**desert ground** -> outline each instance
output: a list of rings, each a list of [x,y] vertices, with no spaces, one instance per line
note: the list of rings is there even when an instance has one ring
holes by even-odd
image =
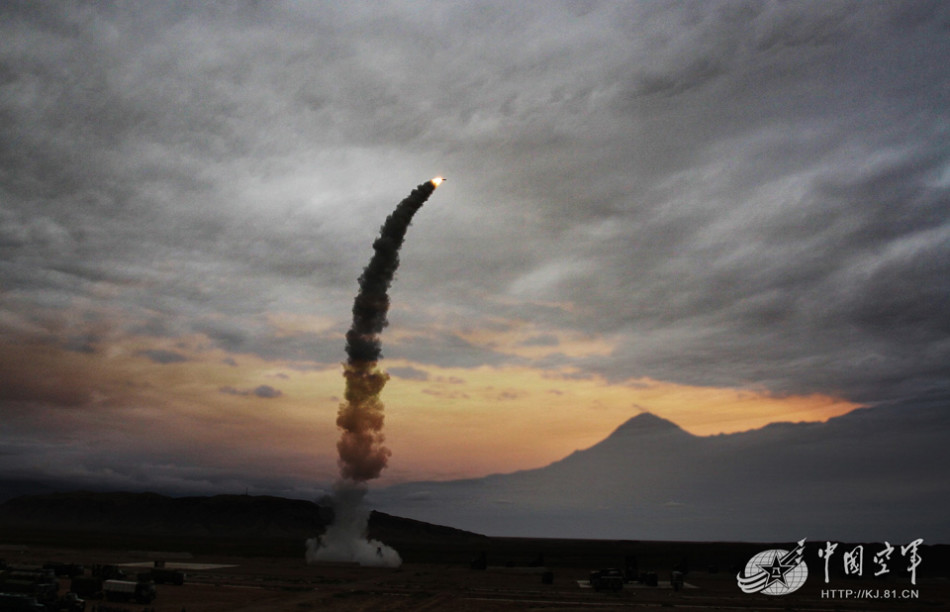
[[[248,611],[303,612],[310,610],[379,611],[414,610],[449,610],[455,612],[507,610],[627,610],[668,608],[682,610],[942,610],[950,599],[950,584],[940,576],[920,577],[912,587],[905,575],[882,580],[846,580],[836,577],[831,585],[822,585],[821,568],[814,562],[810,580],[797,592],[782,596],[746,595],[737,588],[734,568],[709,564],[688,568],[683,589],[672,589],[669,570],[659,564],[684,563],[684,553],[693,552],[694,566],[713,557],[742,559],[749,551],[762,545],[496,539],[480,541],[481,550],[409,550],[408,559],[400,568],[369,568],[345,564],[306,565],[302,548],[299,556],[272,553],[239,555],[215,552],[194,553],[64,547],[20,544],[0,546],[0,555],[8,564],[39,565],[51,562],[119,565],[132,576],[160,560],[168,568],[179,568],[188,575],[183,585],[158,584],[156,600],[148,604],[120,604],[89,599],[86,611],[223,612]],[[629,582],[620,592],[606,592],[584,587],[590,571],[601,567],[620,566],[634,554],[641,570],[654,568],[660,582],[654,587]],[[840,593],[821,593],[831,587],[837,590],[872,590],[878,597],[847,598]],[[471,569],[469,558],[485,553],[486,569]],[[61,579],[61,594],[69,590],[69,578]]]

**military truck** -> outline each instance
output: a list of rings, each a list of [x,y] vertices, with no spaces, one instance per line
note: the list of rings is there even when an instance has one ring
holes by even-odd
[[[605,569],[597,570],[590,573],[589,580],[590,586],[596,590],[608,590],[619,591],[623,589],[624,583],[624,575],[619,569],[613,568],[607,568]]]
[[[145,604],[150,603],[156,598],[156,591],[154,583],[150,581],[137,582],[131,581],[110,579],[103,582],[102,590],[105,598],[110,601],[134,602]]]
[[[0,592],[13,595],[19,595],[35,599],[38,604],[54,603],[58,597],[59,583],[53,571],[36,567],[24,566],[11,566],[0,572]]]

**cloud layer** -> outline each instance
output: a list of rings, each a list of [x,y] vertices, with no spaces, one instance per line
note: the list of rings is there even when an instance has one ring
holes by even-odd
[[[857,403],[945,404],[950,391],[950,152],[949,8],[941,2],[512,3],[265,3],[116,5],[8,3],[0,7],[0,340],[3,362],[18,364],[0,403],[4,423],[19,423],[0,437],[0,453],[32,439],[47,445],[43,422],[48,410],[76,409],[77,433],[96,426],[105,405],[160,411],[167,400],[184,419],[183,398],[201,382],[212,396],[267,409],[294,396],[268,372],[337,371],[356,279],[384,214],[414,185],[438,173],[450,178],[410,230],[382,354],[400,361],[394,377],[435,384],[441,368],[524,368],[556,376],[552,390],[564,392],[571,377],[621,385],[644,379],[682,385],[755,390],[777,396],[822,394]],[[131,359],[127,378],[105,381],[107,359]],[[145,382],[179,390],[171,401],[156,387],[139,394]],[[319,421],[314,439],[332,436],[332,424]],[[215,410],[211,399],[196,402],[195,412]],[[333,415],[337,402],[326,399],[320,410]]]

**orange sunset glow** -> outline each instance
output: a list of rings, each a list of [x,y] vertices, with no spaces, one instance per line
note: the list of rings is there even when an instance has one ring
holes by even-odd
[[[647,411],[673,421],[692,434],[702,436],[748,430],[776,421],[823,421],[856,408],[857,404],[821,395],[777,397],[763,391],[694,387],[642,378],[613,384],[599,377],[577,377],[575,372],[516,367],[443,368],[390,359],[384,366],[398,372],[407,367],[425,374],[424,380],[393,376],[385,391],[387,443],[396,459],[391,470],[383,474],[382,482],[470,477],[542,466],[598,442],[629,417]],[[185,432],[191,452],[210,457],[233,448],[234,437],[255,440],[253,454],[269,457],[274,467],[304,476],[311,472],[326,477],[333,469],[334,415],[343,386],[340,366],[302,367],[299,363],[266,361],[247,355],[230,355],[218,350],[207,350],[207,338],[190,337],[169,344],[182,359],[159,365],[145,356],[151,345],[140,337],[118,341],[90,355],[33,344],[0,346],[0,362],[6,396],[57,401],[89,411],[89,426],[111,417],[154,431]],[[37,367],[47,375],[41,389],[28,375]],[[274,316],[292,329],[307,319]],[[581,352],[603,348],[597,342],[575,349]],[[293,459],[284,464],[287,457],[310,457],[312,464]]]

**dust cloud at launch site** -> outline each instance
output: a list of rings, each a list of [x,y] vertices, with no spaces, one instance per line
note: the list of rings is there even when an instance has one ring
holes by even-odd
[[[369,512],[362,506],[367,481],[378,478],[392,453],[384,444],[384,405],[380,396],[389,376],[377,366],[382,356],[380,334],[388,324],[389,297],[388,291],[399,265],[399,251],[413,217],[444,179],[437,177],[418,186],[401,202],[386,220],[373,244],[374,253],[359,279],[359,290],[352,307],[352,324],[346,335],[347,360],[344,365],[345,395],[338,412],[337,425],[342,431],[338,444],[340,477],[335,486],[331,502],[334,512],[334,520],[324,535],[307,540],[307,562],[332,561],[358,562],[362,565],[399,566],[402,561],[395,550],[379,542],[367,540],[365,536]]]

